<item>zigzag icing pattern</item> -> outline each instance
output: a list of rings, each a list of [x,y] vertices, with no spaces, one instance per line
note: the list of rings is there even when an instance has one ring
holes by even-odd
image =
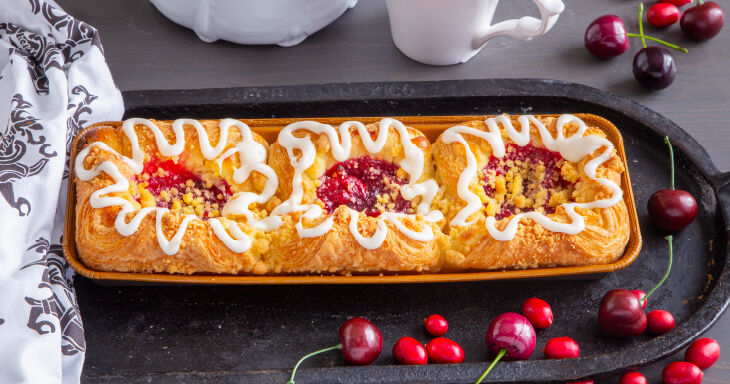
[[[550,231],[573,235],[585,230],[584,218],[574,210],[577,209],[608,208],[616,204],[622,199],[623,193],[620,187],[610,180],[596,177],[596,171],[599,165],[610,159],[614,146],[609,140],[596,136],[583,136],[587,128],[585,122],[575,116],[566,114],[559,117],[557,121],[557,137],[553,137],[546,127],[532,115],[521,116],[517,119],[521,126],[521,131],[517,131],[507,116],[500,116],[484,120],[490,131],[486,132],[469,127],[457,126],[450,128],[443,133],[442,140],[447,144],[457,142],[464,145],[467,159],[467,166],[460,174],[457,187],[457,194],[468,204],[450,222],[450,226],[470,226],[476,221],[466,222],[468,218],[483,206],[479,197],[469,190],[469,185],[478,172],[476,159],[463,136],[465,134],[476,136],[487,141],[492,148],[493,156],[501,159],[505,154],[505,146],[497,123],[503,126],[509,138],[518,145],[524,146],[530,143],[530,122],[536,126],[547,149],[557,152],[565,159],[572,162],[578,162],[584,157],[605,146],[604,152],[587,163],[584,168],[585,173],[589,178],[610,189],[612,193],[611,198],[584,203],[561,203],[570,219],[571,223],[559,223],[538,212],[521,213],[513,216],[502,232],[495,227],[496,218],[486,217],[485,225],[490,235],[497,240],[506,241],[513,239],[516,234],[519,222],[523,218],[529,218]],[[564,125],[572,122],[578,124],[579,128],[572,136],[565,137],[563,131]]]
[[[250,129],[245,123],[231,119],[225,119],[220,122],[220,138],[215,147],[211,146],[209,138],[204,128],[197,120],[187,119],[174,120],[172,126],[175,137],[175,144],[168,143],[162,132],[154,123],[145,119],[134,118],[126,120],[121,128],[129,139],[132,147],[132,159],[122,156],[104,143],[92,143],[79,153],[75,161],[75,173],[80,180],[89,181],[103,172],[113,179],[113,184],[92,193],[90,203],[93,208],[102,208],[112,206],[123,207],[115,219],[115,227],[122,236],[129,236],[136,232],[143,219],[152,211],[156,211],[156,233],[159,244],[165,254],[170,255],[178,252],[185,232],[190,221],[199,220],[195,215],[186,215],[171,240],[167,240],[162,230],[162,218],[169,210],[165,208],[143,208],[127,223],[126,215],[135,211],[132,203],[120,197],[104,196],[111,193],[128,191],[129,183],[112,161],[105,161],[90,170],[84,168],[83,161],[94,146],[114,154],[131,169],[136,176],[143,172],[144,152],[140,149],[138,137],[134,129],[135,125],[144,125],[153,132],[160,154],[167,157],[173,157],[181,154],[185,147],[184,125],[192,125],[197,131],[202,154],[208,160],[214,160],[220,167],[223,160],[238,153],[241,167],[234,170],[233,178],[236,183],[244,183],[254,170],[268,177],[262,194],[248,192],[240,193],[231,198],[223,208],[223,215],[244,215],[251,226],[269,231],[277,228],[283,223],[279,217],[273,215],[258,221],[247,207],[252,203],[264,203],[272,197],[278,185],[278,178],[273,170],[266,163],[266,149],[253,139]],[[208,220],[216,236],[233,252],[242,253],[251,248],[251,240],[234,222],[226,228],[216,217]],[[242,140],[223,154],[230,127],[237,127],[242,135]]]
[[[330,125],[309,121],[303,121],[290,124],[281,131],[278,138],[279,144],[286,148],[294,172],[291,197],[275,208],[271,214],[282,215],[294,212],[304,212],[302,218],[315,219],[323,215],[321,206],[314,204],[302,204],[303,192],[302,173],[312,165],[316,157],[316,148],[310,137],[298,138],[293,135],[294,130],[307,130],[316,134],[325,134],[330,141],[332,155],[339,162],[347,160],[350,154],[352,143],[350,128],[354,126],[357,130],[367,151],[373,154],[380,152],[386,143],[390,126],[398,132],[405,156],[398,164],[409,176],[409,183],[400,188],[403,198],[410,200],[422,195],[422,199],[415,211],[424,215],[427,221],[437,222],[443,219],[443,214],[439,211],[433,211],[429,208],[440,186],[432,179],[416,184],[423,174],[424,160],[423,151],[412,143],[408,130],[401,122],[388,118],[380,120],[378,137],[373,140],[362,122],[350,121],[341,124],[337,130]],[[433,232],[430,226],[424,225],[421,231],[414,231],[407,228],[399,219],[410,215],[392,212],[383,212],[377,220],[378,228],[370,239],[363,236],[357,230],[358,212],[349,208],[350,214],[350,232],[362,247],[371,250],[380,247],[385,239],[388,231],[385,221],[390,221],[403,235],[418,241],[428,241],[433,239]],[[316,227],[304,228],[301,219],[295,226],[300,237],[318,237],[328,232],[333,226],[333,217],[330,217]],[[297,159],[294,150],[300,150],[301,156]]]

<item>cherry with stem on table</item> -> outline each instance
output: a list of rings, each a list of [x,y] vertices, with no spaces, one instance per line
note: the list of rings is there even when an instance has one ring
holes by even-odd
[[[708,1],[698,0],[698,4],[686,10],[682,15],[680,21],[680,27],[685,34],[694,40],[702,42],[713,38],[718,35],[724,25],[725,17],[723,9],[716,3],[712,1]]]
[[[694,221],[697,214],[697,204],[695,198],[689,193],[683,190],[679,190],[675,189],[675,176],[674,155],[673,148],[667,136],[663,139],[669,148],[671,167],[671,189],[657,191],[649,199],[647,205],[647,209],[652,220],[658,227],[667,231],[677,231],[684,228]]]
[[[486,342],[489,349],[492,354],[496,354],[496,357],[475,384],[479,384],[488,374],[500,359],[509,360],[528,360],[535,348],[536,338],[535,330],[527,318],[517,313],[509,312],[497,316],[489,325],[486,336]]]
[[[331,347],[326,348],[316,351],[304,356],[298,361],[293,369],[289,380],[286,384],[295,384],[294,379],[295,374],[299,366],[305,359],[318,354],[332,350],[338,349],[342,350],[343,358],[348,364],[357,365],[368,365],[377,359],[382,350],[383,340],[381,333],[375,325],[366,319],[359,317],[354,317],[345,322],[340,328],[338,334],[341,343]]]

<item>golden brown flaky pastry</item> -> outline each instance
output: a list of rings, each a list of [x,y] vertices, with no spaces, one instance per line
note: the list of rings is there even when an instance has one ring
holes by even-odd
[[[523,218],[520,223],[515,237],[508,241],[497,241],[490,235],[485,227],[486,217],[496,215],[485,190],[482,173],[472,179],[468,189],[477,195],[485,204],[481,209],[470,216],[468,222],[475,221],[470,226],[449,226],[450,222],[467,203],[458,196],[457,187],[459,177],[467,163],[464,145],[457,142],[445,144],[442,135],[434,145],[434,155],[437,171],[437,179],[444,192],[437,204],[446,217],[444,231],[450,238],[451,247],[447,252],[445,271],[536,268],[541,267],[594,265],[612,263],[621,257],[627,244],[630,232],[627,208],[623,200],[609,208],[579,209],[575,210],[585,219],[585,230],[573,235],[549,231],[532,220]],[[613,192],[585,176],[584,167],[586,163],[604,151],[604,146],[575,164],[563,159],[560,168],[561,177],[573,183],[572,187],[561,192],[552,203],[555,207],[555,212],[547,215],[552,221],[563,222],[571,221],[559,203],[569,201],[580,203],[609,198]],[[463,135],[477,161],[477,169],[484,170],[492,155],[492,148],[485,140],[472,135]],[[609,179],[620,186],[624,166],[614,150],[610,159],[598,167],[596,177]],[[545,148],[536,126],[531,124],[531,144],[537,148]],[[553,117],[538,118],[555,136],[557,119]],[[482,131],[489,131],[484,121],[471,121],[460,125],[472,127]],[[584,135],[606,136],[601,129],[589,126]],[[564,127],[565,137],[569,136],[578,129],[577,124],[569,123]],[[511,217],[505,217],[495,223],[496,228],[502,231]],[[504,128],[500,123],[499,127],[505,144],[513,143],[505,132]],[[514,127],[520,127],[515,117],[510,117]]]
[[[444,250],[448,243],[438,224],[426,221],[420,213],[400,220],[408,229],[419,230],[424,226],[431,226],[435,237],[429,241],[416,241],[404,235],[390,223],[386,221],[388,229],[386,238],[381,247],[371,250],[365,249],[358,243],[349,230],[350,216],[348,208],[342,204],[330,215],[324,214],[317,219],[304,219],[302,225],[306,228],[315,227],[329,217],[334,216],[333,228],[323,236],[311,238],[300,238],[295,228],[301,213],[293,213],[284,217],[285,224],[275,233],[269,252],[265,256],[268,268],[278,273],[330,273],[347,274],[370,273],[434,273],[440,270],[444,262]],[[303,130],[293,131],[294,137],[310,137],[316,148],[316,160],[302,175],[303,196],[302,204],[318,204],[324,206],[317,196],[317,189],[325,172],[339,162],[332,155],[330,142],[326,134],[317,134]],[[380,153],[371,154],[367,151],[355,127],[350,129],[352,144],[349,160],[367,156],[397,164],[405,157],[399,134],[393,127],[389,127],[388,139]],[[291,195],[294,171],[286,149],[278,143],[270,145],[269,164],[279,176],[278,202],[288,199]],[[410,140],[424,152],[424,171],[418,183],[434,178],[434,170],[429,140],[420,132],[408,127]],[[358,220],[358,230],[364,238],[372,236],[377,226],[377,219],[360,212]],[[379,129],[378,124],[370,124],[365,126],[373,139],[377,136]],[[420,202],[419,196],[413,202]],[[268,208],[273,209],[274,201]]]
[[[83,181],[76,177],[77,202],[76,207],[76,243],[81,261],[90,268],[98,271],[191,273],[204,272],[232,274],[245,273],[261,274],[268,272],[260,257],[268,250],[270,236],[262,231],[246,224],[244,220],[233,220],[221,219],[225,226],[236,225],[252,239],[252,245],[248,251],[241,253],[232,252],[213,232],[209,223],[203,220],[190,221],[182,239],[179,251],[172,255],[165,254],[159,245],[156,233],[156,212],[152,211],[143,219],[137,231],[129,236],[122,236],[115,227],[115,221],[121,207],[91,208],[90,199],[93,192],[113,184],[112,178],[103,172],[90,181]],[[135,125],[135,131],[139,138],[140,146],[145,154],[145,163],[155,158],[160,161],[171,160],[197,175],[210,185],[225,178],[233,193],[244,192],[260,193],[267,178],[255,171],[245,182],[238,184],[232,180],[233,166],[240,166],[239,157],[234,155],[222,162],[222,170],[202,156],[196,130],[190,125],[184,125],[186,145],[182,154],[173,158],[167,158],[159,154],[153,133],[144,125]],[[91,169],[105,161],[111,161],[129,181],[129,190],[122,192],[115,192],[108,195],[124,198],[133,204],[135,212],[127,215],[127,222],[141,208],[155,206],[154,197],[146,190],[142,175],[136,175],[117,155],[95,146],[83,161],[83,168]],[[103,142],[123,156],[132,157],[130,142],[118,123],[112,126],[98,128],[88,135],[85,142]],[[171,239],[177,230],[186,214],[200,214],[192,204],[185,207],[176,206],[163,216],[162,226],[166,239]],[[212,144],[218,143],[220,134],[219,121],[201,121]],[[170,123],[152,120],[162,131],[169,143],[174,143],[175,139]],[[228,133],[226,150],[241,140],[240,131],[231,128]],[[252,211],[259,216],[266,215],[262,207],[252,207]],[[264,139],[253,132],[254,140],[268,148]],[[207,206],[205,214],[212,216],[216,215]]]

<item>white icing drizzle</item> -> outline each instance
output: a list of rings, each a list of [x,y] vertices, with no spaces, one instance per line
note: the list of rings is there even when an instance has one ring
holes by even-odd
[[[501,158],[505,155],[505,146],[497,123],[502,124],[509,138],[518,145],[523,146],[529,144],[530,122],[536,126],[547,149],[557,152],[565,159],[572,162],[578,162],[584,157],[605,146],[605,151],[587,163],[583,169],[587,177],[610,189],[612,193],[611,197],[586,203],[561,203],[572,222],[566,223],[559,223],[538,212],[519,213],[511,218],[504,230],[500,231],[495,227],[496,219],[490,216],[486,218],[485,225],[491,236],[497,240],[506,241],[513,239],[516,234],[519,222],[523,218],[529,218],[550,231],[573,235],[585,230],[584,218],[574,210],[577,209],[608,208],[618,203],[623,198],[623,192],[617,184],[605,178],[597,178],[596,173],[598,166],[611,158],[611,153],[614,147],[610,141],[594,135],[583,136],[587,128],[585,122],[575,116],[564,114],[557,119],[557,137],[553,137],[546,127],[532,115],[518,117],[522,130],[518,132],[513,126],[510,119],[505,116],[488,118],[485,122],[490,131],[486,132],[464,126],[457,126],[450,128],[443,133],[442,140],[447,144],[456,142],[464,145],[467,159],[467,165],[460,175],[457,186],[457,194],[468,204],[450,222],[451,226],[471,226],[475,221],[467,222],[468,217],[479,210],[482,205],[480,198],[469,190],[469,185],[478,172],[476,159],[463,135],[468,134],[484,139],[491,145],[494,157]],[[579,130],[568,137],[564,136],[563,127],[570,122],[578,124]]]
[[[125,121],[121,128],[131,142],[132,158],[124,157],[102,142],[92,143],[80,152],[75,161],[75,171],[80,180],[89,181],[104,171],[115,183],[93,192],[89,201],[93,208],[102,208],[112,206],[122,207],[115,221],[115,227],[122,236],[129,236],[137,231],[143,219],[152,211],[156,211],[156,232],[158,243],[165,254],[170,255],[178,252],[189,222],[198,219],[195,215],[186,215],[171,240],[166,239],[162,230],[162,218],[169,210],[165,208],[143,208],[127,223],[126,215],[135,211],[131,202],[120,197],[106,196],[111,193],[128,191],[130,183],[113,162],[105,161],[90,170],[84,169],[83,162],[92,147],[97,147],[116,156],[129,167],[135,175],[142,174],[144,154],[141,148],[134,126],[143,125],[152,131],[155,137],[159,153],[166,157],[180,156],[185,147],[184,125],[191,125],[196,129],[202,154],[208,160],[214,160],[221,169],[223,160],[238,153],[241,167],[234,170],[233,180],[237,183],[244,183],[250,176],[251,172],[256,171],[264,175],[267,179],[263,192],[259,195],[249,192],[240,193],[231,198],[223,208],[223,215],[244,215],[250,225],[268,231],[278,228],[282,222],[280,218],[273,215],[258,221],[248,207],[253,203],[264,203],[272,197],[278,185],[278,179],[274,171],[266,164],[266,151],[263,145],[255,141],[249,127],[238,120],[225,119],[220,122],[220,138],[216,146],[212,147],[206,131],[199,121],[190,119],[179,119],[173,122],[172,127],[175,138],[175,144],[168,143],[162,132],[154,123],[145,119],[133,118]],[[251,241],[235,222],[231,223],[228,228],[229,234],[219,219],[209,219],[214,234],[232,251],[239,253],[247,251],[251,246]],[[238,128],[243,139],[221,156],[226,145],[229,129],[233,126]]]
[[[401,196],[410,201],[421,195],[421,201],[416,208],[416,212],[424,215],[427,221],[436,222],[443,219],[443,214],[439,211],[431,211],[430,206],[439,188],[436,182],[432,179],[416,184],[423,174],[424,162],[424,155],[422,150],[412,142],[407,128],[399,121],[389,118],[380,120],[377,138],[373,140],[363,123],[355,121],[343,122],[336,131],[332,126],[311,121],[303,121],[290,124],[281,131],[277,140],[287,151],[294,173],[290,198],[275,208],[271,213],[278,215],[305,211],[301,218],[316,219],[323,214],[321,207],[314,204],[302,205],[303,193],[302,174],[314,163],[316,156],[316,148],[309,135],[299,138],[294,136],[293,131],[306,130],[318,135],[323,134],[328,137],[333,157],[341,163],[349,158],[352,146],[351,127],[355,127],[367,151],[373,154],[380,152],[386,143],[390,126],[398,132],[405,156],[398,164],[409,176],[409,183],[401,187]],[[409,215],[391,212],[383,212],[377,220],[378,228],[373,236],[369,238],[362,237],[357,228],[358,212],[350,209],[350,231],[359,244],[370,251],[381,246],[387,234],[386,220],[390,221],[399,231],[408,237],[418,241],[429,241],[433,239],[433,230],[428,224],[419,232],[408,229],[399,219]],[[316,227],[304,229],[301,219],[295,226],[300,237],[315,237],[322,236],[330,230],[334,219],[330,217]]]

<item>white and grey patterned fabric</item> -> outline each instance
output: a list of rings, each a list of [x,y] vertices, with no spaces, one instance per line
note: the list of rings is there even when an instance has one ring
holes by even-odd
[[[0,0],[0,302],[0,383],[79,383],[85,352],[84,331],[71,278],[73,272],[64,260],[60,247],[68,178],[68,151],[73,137],[85,125],[104,120],[119,120],[123,113],[122,98],[111,77],[97,32],[94,28],[68,15],[53,2],[40,0]]]

